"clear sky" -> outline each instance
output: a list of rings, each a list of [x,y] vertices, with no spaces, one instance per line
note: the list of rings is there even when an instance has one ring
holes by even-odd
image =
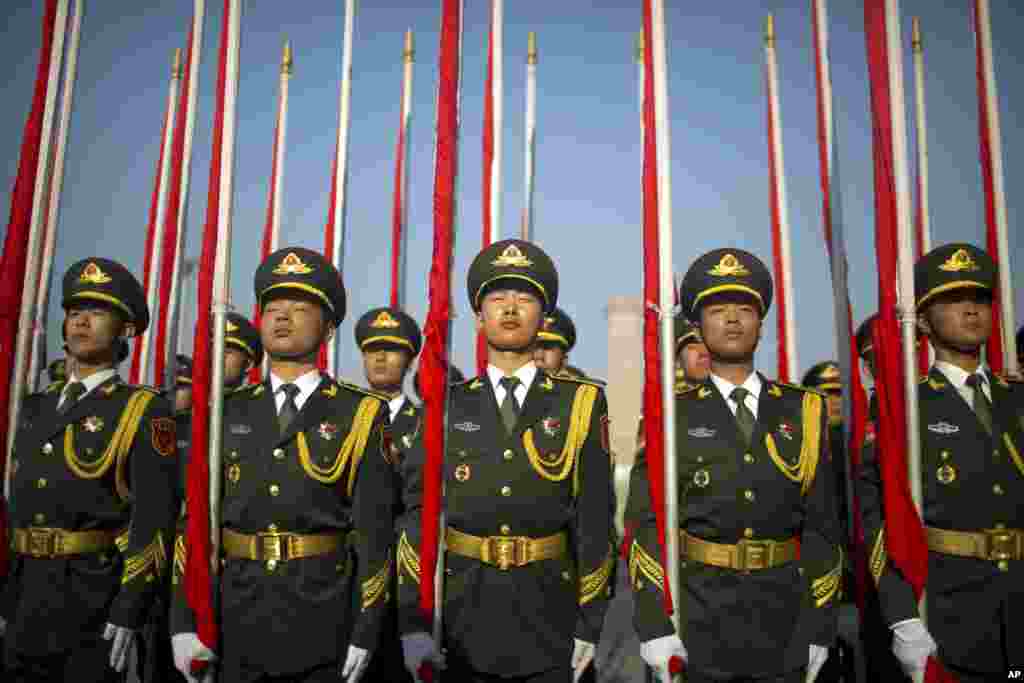
[[[525,61],[528,30],[539,37],[536,239],[555,259],[561,275],[560,303],[576,320],[580,339],[571,361],[599,378],[608,372],[605,304],[612,295],[638,296],[641,290],[639,121],[634,41],[641,19],[640,1],[506,2],[503,238],[517,234],[522,198]],[[836,353],[830,287],[821,226],[810,0],[765,2],[730,0],[712,3],[668,3],[674,262],[682,273],[699,254],[722,245],[746,248],[771,262],[762,30],[766,13],[775,12],[791,228],[800,370]],[[50,359],[59,353],[59,277],[73,261],[93,254],[121,260],[141,277],[146,224],[173,48],[185,46],[192,2],[134,3],[91,0],[86,6],[54,272],[49,328]],[[338,111],[343,4],[340,0],[246,1],[243,15],[232,254],[231,292],[238,311],[250,314],[253,300],[252,283],[265,216],[281,46],[288,37],[295,51],[284,181],[282,243],[322,249]],[[427,311],[426,286],[432,240],[432,173],[439,2],[423,0],[359,2],[354,45],[348,224],[344,274],[350,311],[342,327],[342,376],[362,382],[362,369],[351,334],[359,314],[388,300],[391,196],[404,30],[413,29],[416,40],[409,206],[408,311],[422,323]],[[984,245],[983,196],[979,164],[975,64],[969,1],[903,0],[908,96],[911,92],[910,15],[921,14],[925,38],[933,239],[936,244],[958,240]],[[831,2],[830,19],[836,116],[855,321],[864,318],[876,305],[870,117],[861,2]],[[474,346],[465,286],[466,267],[480,247],[481,137],[489,1],[468,0],[465,15],[459,214],[453,287],[458,316],[453,331],[455,363],[471,370]],[[1024,134],[1014,113],[1024,106],[1021,77],[1024,10],[1016,0],[991,0],[995,65],[1000,92],[1011,255],[1017,311],[1024,311],[1024,238],[1018,228],[1022,203],[1015,192],[1024,174]],[[0,198],[7,209],[38,56],[42,1],[7,0],[0,35],[0,61],[6,73],[0,116]],[[222,1],[208,0],[189,212],[187,255],[198,255],[209,170],[216,56]],[[759,350],[759,367],[774,375],[776,341],[772,323]]]

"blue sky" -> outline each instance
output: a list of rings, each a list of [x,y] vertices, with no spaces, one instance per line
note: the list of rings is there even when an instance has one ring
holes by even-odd
[[[771,256],[762,31],[766,13],[775,12],[791,228],[800,370],[835,353],[832,304],[821,226],[810,1],[668,3],[674,262],[680,273],[702,252],[722,246],[743,247],[769,260]],[[641,288],[639,137],[634,40],[640,24],[640,1],[506,2],[503,238],[517,234],[522,198],[524,84],[527,31],[537,31],[540,45],[535,239],[554,257],[561,274],[560,304],[574,317],[581,338],[571,360],[599,378],[608,372],[605,305],[612,295],[639,295]],[[157,156],[171,54],[185,43],[193,3],[183,0],[159,4],[91,1],[86,6],[53,282],[76,260],[93,254],[119,259],[141,276],[146,221]],[[416,32],[416,59],[411,146],[407,308],[421,323],[427,311],[426,286],[432,240],[431,198],[439,2],[406,0],[359,3],[354,46],[348,223],[344,273],[350,312],[342,327],[342,376],[361,382],[362,368],[351,335],[358,315],[388,299],[392,180],[404,30]],[[283,202],[282,243],[322,249],[337,118],[343,3],[339,0],[307,0],[285,3],[248,0],[243,15],[231,277],[232,299],[240,313],[252,313],[252,281],[264,222],[281,44],[290,38],[295,51]],[[912,86],[909,47],[910,15],[921,14],[925,37],[933,240],[984,243],[983,200],[978,154],[977,108],[969,1],[903,0],[908,94]],[[831,2],[830,19],[838,140],[855,320],[859,321],[876,307],[870,120],[861,3]],[[470,370],[474,345],[465,287],[466,267],[480,247],[481,135],[489,1],[466,1],[458,228],[453,284],[458,317],[453,330],[455,362]],[[1017,312],[1024,310],[1024,238],[1019,230],[1021,202],[1015,192],[1024,173],[1024,135],[1013,113],[1024,104],[1020,83],[1024,11],[1010,0],[992,0],[993,38],[1002,117],[1010,242]],[[0,58],[6,69],[0,124],[0,198],[7,209],[38,56],[42,2],[5,1]],[[208,1],[189,213],[187,254],[197,255],[208,181],[216,55],[222,2]],[[776,343],[772,323],[759,350],[758,365],[773,375]],[[59,352],[59,294],[50,300],[50,358]]]

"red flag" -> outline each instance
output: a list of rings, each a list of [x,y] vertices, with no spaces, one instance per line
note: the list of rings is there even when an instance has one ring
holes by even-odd
[[[434,194],[434,245],[429,280],[429,309],[424,330],[425,342],[420,360],[420,374],[425,411],[424,442],[426,457],[423,473],[424,488],[422,512],[420,606],[427,623],[432,623],[435,607],[434,574],[438,557],[439,522],[441,509],[441,471],[444,457],[445,425],[444,410],[447,390],[448,350],[451,313],[451,265],[454,235],[455,195],[457,171],[461,21],[461,0],[442,0],[442,18],[440,38]]]
[[[220,39],[219,58],[208,199],[197,285],[197,324],[193,365],[192,453],[188,470],[186,498],[188,511],[186,541],[188,549],[185,576],[187,601],[194,613],[199,639],[210,649],[216,651],[219,636],[212,602],[210,557],[212,552],[209,498],[209,462],[208,458],[212,348],[211,307],[219,223],[220,189],[228,48],[231,5],[230,0],[225,0]]]

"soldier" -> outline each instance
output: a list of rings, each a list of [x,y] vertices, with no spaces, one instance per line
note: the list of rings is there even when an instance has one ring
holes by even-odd
[[[870,374],[874,378],[876,374],[876,370],[873,346],[873,328],[874,324],[877,319],[877,314],[872,314],[862,322],[856,331],[855,335],[856,345],[860,359],[865,363]]]
[[[62,297],[65,318],[62,327],[72,370],[67,378],[24,400],[11,462],[10,534],[13,559],[4,595],[8,681],[120,681],[168,565],[169,544],[178,505],[172,483],[177,466],[174,422],[168,404],[151,389],[126,385],[118,376],[116,367],[128,338],[141,334],[150,322],[144,292],[136,279],[121,265],[105,258],[89,258],[76,263],[64,274]]]
[[[872,574],[879,591],[883,615],[893,634],[892,649],[908,676],[921,682],[929,655],[934,653],[963,682],[1004,679],[1009,669],[1023,664],[1020,645],[1024,636],[1020,613],[1024,602],[1022,551],[1024,544],[1024,462],[1019,455],[1024,444],[1024,386],[992,374],[981,359],[981,349],[991,336],[996,266],[986,253],[970,244],[951,244],[936,248],[920,259],[914,270],[919,330],[928,335],[935,350],[935,361],[928,375],[919,381],[919,395],[923,520],[929,553],[927,583],[927,628],[922,621],[912,587],[887,559],[890,540],[885,533],[881,477],[874,439],[866,442],[859,488]]]
[[[636,624],[644,660],[667,682],[670,657],[686,659],[688,681],[802,681],[813,680],[836,636],[832,603],[839,586],[842,562],[833,498],[833,477],[827,449],[827,419],[823,396],[812,390],[769,380],[753,370],[753,357],[772,296],[771,276],[761,260],[740,249],[719,249],[703,255],[690,267],[679,292],[684,314],[696,321],[712,360],[709,378],[677,396],[676,425],[680,529],[666,532],[680,534],[680,595],[672,597],[681,617],[681,632],[676,634],[663,606],[664,569],[660,557],[655,517],[650,501],[646,459],[641,453],[632,471],[628,516],[638,525],[629,560],[636,601]]]
[[[674,320],[674,332],[676,348],[676,387],[677,391],[702,382],[706,379],[710,370],[710,359],[707,348],[702,339],[698,327],[689,322],[683,315],[677,315]]]
[[[223,561],[218,582],[222,649],[218,670],[220,681],[336,681],[340,675],[350,683],[358,681],[379,638],[392,565],[394,483],[387,437],[387,407],[381,398],[349,384],[336,382],[318,371],[315,362],[321,344],[330,342],[345,313],[345,291],[338,271],[318,253],[297,247],[282,249],[268,256],[255,273],[255,295],[261,310],[260,339],[270,359],[270,372],[263,383],[228,394],[224,400],[223,439],[224,480],[220,514]],[[197,638],[192,625],[175,619],[172,628],[176,666],[191,680],[189,661],[213,658]],[[181,584],[175,590],[175,601],[185,601]]]
[[[192,403],[192,360],[189,356],[178,354],[176,357],[176,373],[174,393],[174,409],[176,418],[182,415],[188,415],[191,409]],[[179,439],[182,435],[183,434],[179,434]]]
[[[559,290],[555,265],[537,245],[518,240],[504,240],[488,247],[475,257],[468,274],[468,297],[488,346],[488,368],[485,374],[452,387],[449,399],[447,451],[444,467],[446,557],[442,612],[447,663],[446,680],[470,683],[508,681],[569,683],[583,674],[592,658],[611,591],[610,579],[614,561],[611,486],[607,434],[607,405],[602,388],[590,381],[551,376],[534,365],[532,351],[544,315],[553,311]],[[422,476],[405,481],[408,511],[398,550],[400,622],[407,668],[414,674],[425,659],[439,660],[438,650],[418,610],[418,583],[432,578],[420,575],[419,559]],[[422,447],[410,454],[422,459]],[[412,471],[422,472],[422,461]]]
[[[550,375],[555,376],[566,372],[569,354],[576,342],[576,333],[575,326],[572,320],[564,310],[557,308],[551,314],[544,317],[541,329],[538,333],[533,358],[535,365]]]

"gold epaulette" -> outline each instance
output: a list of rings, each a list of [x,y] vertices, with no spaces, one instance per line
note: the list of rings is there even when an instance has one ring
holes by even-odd
[[[605,383],[591,378],[575,377],[564,375],[546,375],[554,380],[593,386],[602,389],[606,387]]]
[[[341,387],[363,395],[374,397],[386,402],[390,399],[386,395],[369,388],[363,387],[344,380],[335,380],[337,384]]]

